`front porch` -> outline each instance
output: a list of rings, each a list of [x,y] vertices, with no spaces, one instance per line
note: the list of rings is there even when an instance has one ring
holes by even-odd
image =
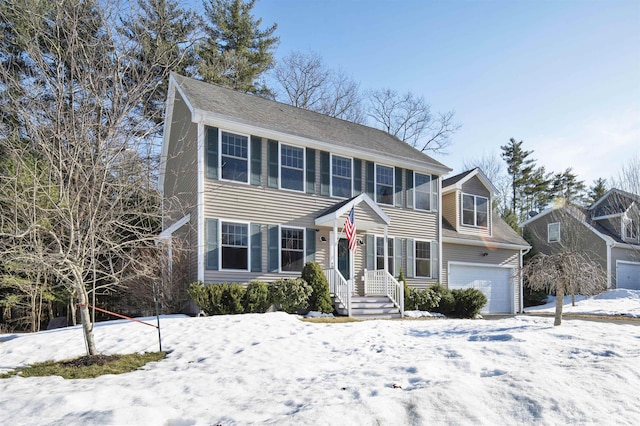
[[[350,316],[389,315],[403,316],[404,287],[389,273],[388,230],[390,220],[386,213],[365,193],[338,203],[325,211],[315,219],[315,225],[322,230],[322,240],[328,243],[328,255],[325,259],[324,273],[329,283],[331,295],[337,310],[341,314]],[[356,230],[352,235],[351,245],[345,230],[345,221],[353,208],[353,226]],[[376,233],[383,248],[380,254],[380,262],[375,264],[374,244],[365,240],[371,241]]]

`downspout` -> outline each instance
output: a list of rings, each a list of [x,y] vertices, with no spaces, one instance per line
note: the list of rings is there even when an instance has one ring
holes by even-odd
[[[440,176],[438,180],[438,207],[437,205],[438,213],[438,248],[439,252],[438,263],[438,284],[442,284],[442,280],[444,265],[443,253],[442,230],[442,217],[443,213],[442,196],[442,176]]]
[[[611,244],[607,242],[606,244],[607,250],[607,288],[610,289],[612,288],[612,279],[611,254],[612,244]]]
[[[197,199],[196,201],[197,211],[197,275],[198,281],[204,282],[204,273],[205,265],[204,261],[205,243],[204,196],[204,182],[205,166],[204,162],[205,156],[205,130],[203,122],[199,122],[197,125],[198,132],[197,157]]]

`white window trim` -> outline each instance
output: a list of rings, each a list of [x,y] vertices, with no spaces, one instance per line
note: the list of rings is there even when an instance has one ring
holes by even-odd
[[[374,170],[374,195],[376,203],[381,205],[393,207],[395,206],[395,167],[391,165],[375,163]],[[392,179],[391,188],[392,196],[391,194],[392,203],[388,204],[389,203],[381,203],[378,199],[377,184],[378,186],[377,175],[377,170],[378,166],[389,168],[391,168],[392,172]]]
[[[227,182],[249,185],[251,178],[251,136],[247,134],[242,133],[219,128],[218,131],[218,160],[219,180]],[[223,163],[222,159],[223,155],[222,150],[222,133],[224,132],[235,135],[242,136],[247,138],[247,177],[246,182],[236,180],[226,179],[223,178],[223,172],[222,167]],[[239,158],[238,156],[233,158]]]
[[[553,222],[547,224],[547,243],[559,243],[561,240],[561,227],[560,222]],[[552,241],[550,238],[550,230],[552,225],[557,225],[558,227],[558,236],[557,240]]]
[[[233,219],[228,219],[218,218],[218,245],[219,249],[218,258],[218,271],[243,272],[249,272],[251,265],[251,222]],[[231,269],[223,268],[222,255],[223,250],[222,239],[222,222],[247,225],[247,269]]]
[[[417,172],[413,170],[413,208],[414,210],[430,212],[436,211],[433,208],[432,197],[433,199],[433,193],[432,189],[433,183],[433,175],[431,174]],[[429,176],[430,180],[429,187],[430,187],[429,192],[429,209],[423,209],[417,207],[416,198],[417,189],[416,180],[416,175],[418,174],[426,176]]]
[[[304,260],[306,255],[307,245],[307,241],[306,228],[297,226],[282,225],[278,225],[278,272],[280,273],[289,274],[300,275],[301,271],[282,271],[282,228],[291,229],[302,230],[303,240],[303,247],[302,251],[303,255],[303,267],[306,262]]]
[[[433,254],[431,249],[433,240],[418,239],[414,239],[413,244],[413,258],[414,266],[413,264],[415,278],[428,278],[432,279],[437,277],[433,277],[433,270],[434,272],[433,264],[434,260],[433,258]],[[416,267],[416,263],[418,259],[417,254],[417,243],[420,242],[428,243],[430,248],[430,256],[429,260],[430,264],[430,276],[422,276],[418,275],[418,268]]]
[[[397,275],[399,272],[396,271],[395,264],[396,250],[397,250],[395,242],[395,237],[388,235],[387,238],[388,241],[394,241],[393,244],[394,250],[394,254],[388,257],[388,262],[392,263],[394,267],[393,273]],[[384,241],[384,235],[374,234],[374,270],[378,270],[377,267],[377,239],[381,237]]]
[[[334,198],[344,199],[348,199],[353,197],[354,189],[353,190],[354,182],[354,164],[353,157],[351,157],[330,153],[330,196]],[[333,160],[334,156],[350,160],[351,166],[351,182],[350,195],[349,197],[345,197],[334,195],[334,190],[333,179],[334,175],[333,170]]]
[[[477,228],[482,229],[489,229],[489,224],[491,211],[490,210],[490,199],[484,196],[466,193],[462,193],[461,197],[460,212],[461,225],[464,226]],[[487,225],[485,226],[477,225],[477,208],[476,199],[479,198],[485,199],[487,202]],[[464,196],[469,196],[474,198],[474,213],[473,217],[474,221],[474,224],[470,224],[464,223]]]
[[[298,146],[293,144],[285,143],[278,141],[278,185],[280,190],[286,191],[290,191],[298,193],[305,193],[306,191],[305,185],[306,181],[306,172],[307,168],[306,159],[306,147]],[[284,145],[300,149],[302,149],[303,153],[303,158],[302,181],[302,190],[298,190],[289,188],[282,187],[282,168],[284,167],[282,163],[282,146]]]

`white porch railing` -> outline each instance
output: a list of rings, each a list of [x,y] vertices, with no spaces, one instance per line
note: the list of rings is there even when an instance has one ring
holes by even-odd
[[[404,317],[404,286],[400,283],[390,274],[384,270],[364,270],[365,295],[383,295],[388,297],[400,311],[401,316]]]
[[[350,287],[349,283],[338,270],[332,269],[324,269],[323,271],[329,283],[330,291],[347,310],[347,315],[351,317],[351,296],[352,290]]]

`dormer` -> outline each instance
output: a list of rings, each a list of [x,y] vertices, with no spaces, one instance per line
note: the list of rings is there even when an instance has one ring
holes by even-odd
[[[492,235],[492,203],[497,190],[487,177],[478,167],[444,180],[442,184],[442,200],[443,220],[447,221],[455,231],[463,234]]]
[[[640,244],[640,197],[634,194],[628,193],[617,189],[613,189],[608,192],[589,208],[591,219],[593,221],[605,229],[611,234],[626,243],[635,244]]]

